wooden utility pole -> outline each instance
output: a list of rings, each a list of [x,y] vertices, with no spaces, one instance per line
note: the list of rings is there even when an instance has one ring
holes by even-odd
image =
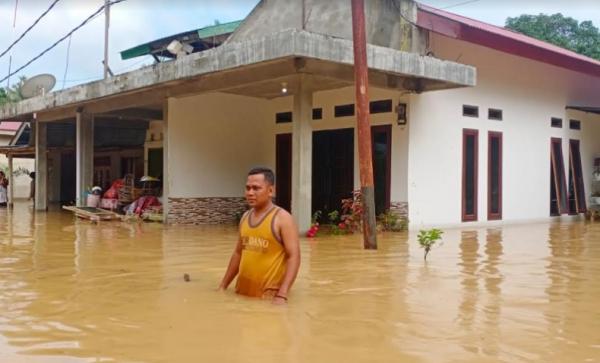
[[[108,56],[109,38],[110,13],[110,0],[105,0],[104,10],[105,16],[105,31],[104,54],[104,59],[103,63],[104,67],[104,79],[107,79],[109,74]]]
[[[364,0],[352,0],[352,20],[354,55],[354,62],[356,97],[357,121],[359,162],[361,189],[363,208],[363,223],[364,245],[364,249],[377,249],[373,170],[372,162],[371,129],[369,115],[368,78],[368,70],[366,50],[366,37],[364,7]]]

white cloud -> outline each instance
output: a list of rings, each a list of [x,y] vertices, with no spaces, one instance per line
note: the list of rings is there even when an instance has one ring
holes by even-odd
[[[149,57],[122,61],[119,52],[128,48],[162,37],[212,24],[216,19],[224,22],[242,19],[256,5],[256,0],[187,1],[128,0],[112,6],[109,48],[109,63],[114,72],[129,70],[141,65],[140,61],[147,63],[153,62]],[[61,0],[24,39],[15,46],[12,52],[12,70],[23,64],[63,36],[104,4],[104,0]],[[84,81],[102,77],[102,63],[104,48],[104,15],[102,14],[73,35],[71,46],[67,87]],[[20,0],[17,15],[17,25],[13,32],[12,26],[14,3],[6,1],[0,4],[0,24],[4,24],[4,31],[0,32],[0,49],[4,50],[20,34],[51,4],[53,0]],[[67,41],[66,40],[20,73],[29,76],[41,73],[50,73],[56,76],[58,80],[57,87],[61,87],[66,63]],[[0,59],[0,79],[8,73],[8,54]]]
[[[140,62],[152,63],[149,57],[121,61],[119,52],[126,49],[158,38],[212,24],[216,20],[223,22],[243,19],[252,9],[259,0],[127,0],[112,7],[111,16],[109,64],[114,71],[125,71],[140,66]],[[481,0],[451,8],[450,11],[502,26],[507,16],[517,16],[524,13],[550,13],[561,12],[565,15],[574,17],[579,20],[593,20],[598,27],[600,21],[599,0],[494,0]],[[72,29],[103,4],[105,0],[60,0],[56,7],[13,49],[13,69],[23,64]],[[104,15],[100,16],[73,35],[70,53],[70,61],[67,86],[101,77],[104,41]],[[19,0],[16,29],[12,28],[14,0],[6,0],[0,3],[0,51],[4,49],[20,34],[51,4],[53,0]],[[50,73],[56,76],[61,87],[65,68],[67,40],[20,73],[29,76],[41,73]],[[440,7],[461,3],[467,0],[421,0],[421,2]],[[0,80],[8,71],[8,55],[0,58]]]

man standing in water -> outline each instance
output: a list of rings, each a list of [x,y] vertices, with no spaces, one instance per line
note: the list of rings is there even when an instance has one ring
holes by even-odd
[[[253,168],[248,174],[245,193],[246,200],[251,209],[244,214],[239,224],[239,239],[219,288],[224,291],[237,275],[236,293],[253,297],[270,298],[274,304],[287,304],[289,290],[294,282],[300,266],[300,256],[298,230],[292,216],[285,210],[273,204],[272,199],[274,192],[275,176],[269,168]]]

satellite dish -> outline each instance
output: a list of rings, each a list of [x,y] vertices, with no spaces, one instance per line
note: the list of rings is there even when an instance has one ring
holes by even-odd
[[[23,84],[20,88],[20,92],[23,98],[31,98],[36,96],[43,95],[48,92],[54,87],[56,83],[56,79],[53,75],[49,74],[41,74],[25,80]]]

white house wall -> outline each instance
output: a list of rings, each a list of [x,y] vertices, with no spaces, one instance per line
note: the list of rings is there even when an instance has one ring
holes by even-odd
[[[183,214],[176,211],[187,208],[187,214],[197,214],[201,220],[207,214],[205,203],[222,203],[225,209],[237,208],[242,196],[247,171],[253,166],[262,165],[275,169],[275,146],[276,134],[291,133],[291,123],[275,124],[275,113],[292,111],[293,101],[292,95],[271,100],[217,93],[170,99],[168,108],[169,142],[168,154],[170,199],[176,206],[171,220],[185,220]],[[391,201],[396,202],[407,202],[408,131],[406,127],[396,125],[396,113],[373,114],[371,120],[373,125],[392,124],[392,146]],[[314,93],[313,108],[323,108],[323,119],[311,121],[314,130],[354,128],[356,123],[355,117],[334,118],[334,106],[354,103],[354,89],[350,87],[344,89]],[[392,99],[394,107],[401,98],[401,93],[371,88],[370,95],[372,100]],[[355,140],[355,187],[359,188],[357,145]],[[226,216],[210,215],[218,220]]]
[[[275,161],[274,125],[267,111],[266,101],[260,99],[219,93],[207,94],[169,100],[169,164],[170,198],[237,197],[243,196],[247,172],[251,167],[259,165],[274,167]]]
[[[338,105],[351,104],[355,102],[354,87],[348,87],[343,89],[318,92],[314,94],[313,108],[322,108],[322,120],[312,120],[313,131],[354,128],[354,189],[360,189],[357,134],[355,116],[334,118],[334,106]],[[372,125],[392,125],[391,191],[390,199],[394,202],[407,202],[408,128],[408,126],[397,126],[397,115],[394,110],[392,113],[382,113],[370,115]],[[406,102],[401,93],[382,89],[370,88],[369,92],[370,100],[374,101],[379,100],[391,99],[394,108],[399,102]],[[293,101],[292,96],[271,101],[271,109],[270,120],[274,123],[275,113],[291,111]],[[291,133],[291,124],[284,123],[275,125],[275,133]]]
[[[220,93],[212,93],[175,99],[171,97],[168,102],[168,111],[167,154],[166,158],[168,191],[168,223],[205,224],[231,223],[244,209],[244,186],[248,169],[259,165],[273,168],[275,163],[275,149],[273,125],[268,119],[267,102],[261,99]]]
[[[467,128],[479,130],[478,218],[481,223],[487,221],[487,143],[488,131],[499,131],[503,133],[503,221],[544,219],[549,217],[550,173],[550,141],[553,136],[563,138],[563,154],[568,167],[568,139],[581,139],[582,160],[587,184],[593,155],[600,151],[599,143],[600,133],[592,117],[564,110],[566,105],[598,105],[600,79],[482,47],[432,34],[430,43],[436,57],[457,61],[478,67],[477,87],[412,95],[410,107],[409,176],[408,198],[410,207],[409,216],[411,226],[434,225],[452,225],[461,223],[462,173],[462,129]],[[461,115],[464,104],[479,106],[479,118],[472,118]],[[487,120],[488,108],[503,109],[503,121]],[[582,120],[582,131],[569,131],[569,117]],[[563,129],[550,128],[551,117],[563,118]]]
[[[23,174],[13,178],[15,198],[28,198],[30,194],[30,185],[31,180],[28,175]],[[34,171],[34,160],[30,159],[18,158],[16,156],[13,160],[13,170],[16,170],[20,168],[26,169],[31,172]],[[0,145],[8,145],[13,135],[0,135]],[[6,156],[0,153],[0,166],[8,167],[8,160]]]

